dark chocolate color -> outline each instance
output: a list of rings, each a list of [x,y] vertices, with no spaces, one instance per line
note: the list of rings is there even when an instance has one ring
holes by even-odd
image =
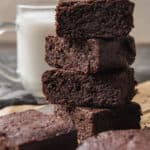
[[[46,54],[45,59],[47,63],[51,66],[58,68],[62,68],[66,70],[78,71],[86,73],[93,73],[107,71],[120,69],[125,68],[132,64],[135,60],[136,52],[134,39],[130,36],[125,38],[109,40],[99,39],[77,40],[61,38],[57,37],[49,36],[46,39]]]
[[[6,137],[4,133],[0,132],[0,150],[7,150],[6,147],[7,149],[6,144]]]
[[[57,32],[58,36],[62,37],[75,38],[81,38],[85,39],[94,38],[100,38],[98,37],[108,38],[123,37],[127,36],[133,27],[134,27],[133,20],[134,3],[133,3],[128,0],[64,0],[60,0],[56,10],[56,18]]]
[[[150,146],[150,141],[149,143],[150,137],[150,130],[146,129],[148,130],[133,130],[117,131],[113,131],[105,132],[100,134],[96,137],[94,137],[90,138],[83,142],[83,144],[76,150],[149,150]]]
[[[6,116],[0,117],[0,132],[1,132],[6,135],[5,136],[5,144],[8,149],[12,147],[16,147],[20,150],[50,150],[48,149],[59,150],[61,149],[66,150],[75,150],[75,149],[77,145],[76,130],[75,131],[74,126],[70,118],[69,117],[56,115],[48,115],[37,111],[31,110],[32,111],[27,111],[19,113],[14,113]]]
[[[131,103],[118,110],[106,109],[98,109],[90,108],[78,107],[72,112],[71,113],[72,118],[78,131],[78,138],[80,142],[86,139],[87,138],[97,134],[104,131],[110,130],[129,129],[140,129],[140,122],[141,110],[139,105],[134,103]]]
[[[60,70],[56,70],[46,71],[43,75],[42,79],[43,85],[43,91],[48,101],[53,104],[63,104],[77,106],[98,107],[110,108],[125,105],[123,104],[129,103],[135,94],[135,86],[134,73],[133,69],[128,69],[117,72],[113,72],[102,74],[88,75],[78,72]]]

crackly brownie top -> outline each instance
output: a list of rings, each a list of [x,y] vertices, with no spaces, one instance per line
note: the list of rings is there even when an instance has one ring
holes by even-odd
[[[9,140],[7,141],[7,145],[11,145],[12,143],[15,145],[19,145],[34,141],[40,141],[49,138],[57,136],[63,134],[67,133],[72,130],[73,130],[73,125],[71,119],[69,119],[65,117],[57,115],[49,115],[36,111],[32,110],[28,110],[30,111],[27,111],[19,113],[14,113],[6,116],[0,117],[0,133],[3,133]]]
[[[82,145],[77,149],[80,150],[116,150],[149,150],[150,144],[149,139],[150,141],[150,130],[126,130],[124,131],[112,131],[104,132],[100,134],[96,137],[89,138],[88,140],[84,141]]]

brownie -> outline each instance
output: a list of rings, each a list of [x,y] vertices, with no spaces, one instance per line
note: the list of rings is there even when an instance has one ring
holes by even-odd
[[[104,74],[100,73],[92,75],[87,75],[83,73],[63,70],[58,69],[45,72],[42,77],[43,87],[43,92],[47,100],[52,104],[58,104],[71,106],[99,107],[108,108],[119,107],[127,103],[129,103],[135,94],[135,86],[134,73],[133,69],[128,68],[128,69],[123,70],[115,72],[105,73]]]
[[[129,36],[125,38],[119,39],[113,39],[105,40],[100,38],[94,39],[82,40],[78,40],[68,39],[50,36],[49,35],[46,39],[46,54],[45,59],[48,64],[57,68],[62,68],[66,70],[78,71],[86,73],[93,73],[105,71],[115,70],[125,68],[132,64],[135,60],[136,53],[135,44],[134,38],[133,38]]]
[[[12,142],[9,146],[8,148],[7,143],[9,140],[10,139],[8,139],[6,134],[1,132],[0,135],[0,150],[19,150],[18,146],[15,146]]]
[[[81,39],[98,38],[102,37],[105,38],[113,38],[124,37],[128,35],[131,30],[134,26],[133,19],[134,3],[133,3],[128,0],[75,0],[60,0],[56,10],[56,31],[58,35],[58,36],[62,37],[73,38],[83,38]]]
[[[77,150],[113,150],[149,150],[150,148],[150,141],[149,143],[150,137],[150,130],[126,130],[124,131],[113,131],[105,132],[100,134],[96,137],[94,137],[90,138],[83,142],[83,143]]]
[[[0,133],[0,150],[7,150],[6,147],[7,149],[5,142],[5,135],[2,133]]]
[[[137,104],[132,103],[125,106],[125,107],[118,110],[108,109],[89,108],[79,107],[75,108],[75,110],[71,112],[71,115],[76,127],[78,131],[78,135],[79,143],[87,138],[97,134],[104,131],[110,130],[129,129],[140,129],[140,122],[141,110],[139,105]]]
[[[67,117],[67,115],[62,116],[58,115],[48,115],[37,111],[31,110],[27,111],[18,113],[14,113],[6,116],[0,117],[0,132],[4,134],[6,139],[5,140],[5,144],[8,149],[15,146],[20,150],[50,150],[48,149],[59,150],[61,149],[66,150],[75,150],[77,143],[76,131],[74,127],[73,123],[70,117]]]

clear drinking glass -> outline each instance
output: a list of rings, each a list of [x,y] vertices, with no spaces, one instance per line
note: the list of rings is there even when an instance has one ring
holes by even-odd
[[[0,23],[0,34],[4,34],[6,32],[12,31],[16,31],[17,35],[17,69],[15,77],[11,72],[9,72],[2,63],[1,65],[0,63],[2,70],[0,70],[0,74],[6,77],[10,80],[16,82],[21,82],[26,90],[33,94],[34,95],[40,97],[42,96],[42,88],[41,79],[42,73],[48,69],[53,69],[48,66],[44,60],[45,52],[45,37],[48,35],[55,35],[55,6],[40,6],[22,5],[18,5],[17,8],[16,21],[11,23]]]

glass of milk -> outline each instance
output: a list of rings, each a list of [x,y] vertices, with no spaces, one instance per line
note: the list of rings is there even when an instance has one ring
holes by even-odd
[[[2,74],[9,79],[16,82],[18,81],[22,83],[25,89],[27,90],[34,95],[40,97],[42,96],[42,88],[41,77],[44,71],[48,69],[53,69],[48,66],[44,60],[45,56],[45,37],[48,35],[55,35],[55,6],[35,6],[23,5],[19,5],[17,6],[17,10],[16,21],[13,23],[0,23],[0,34],[5,33],[5,32],[15,30],[17,33],[17,77],[12,76],[12,75],[5,71],[5,69],[0,71],[1,75]]]

